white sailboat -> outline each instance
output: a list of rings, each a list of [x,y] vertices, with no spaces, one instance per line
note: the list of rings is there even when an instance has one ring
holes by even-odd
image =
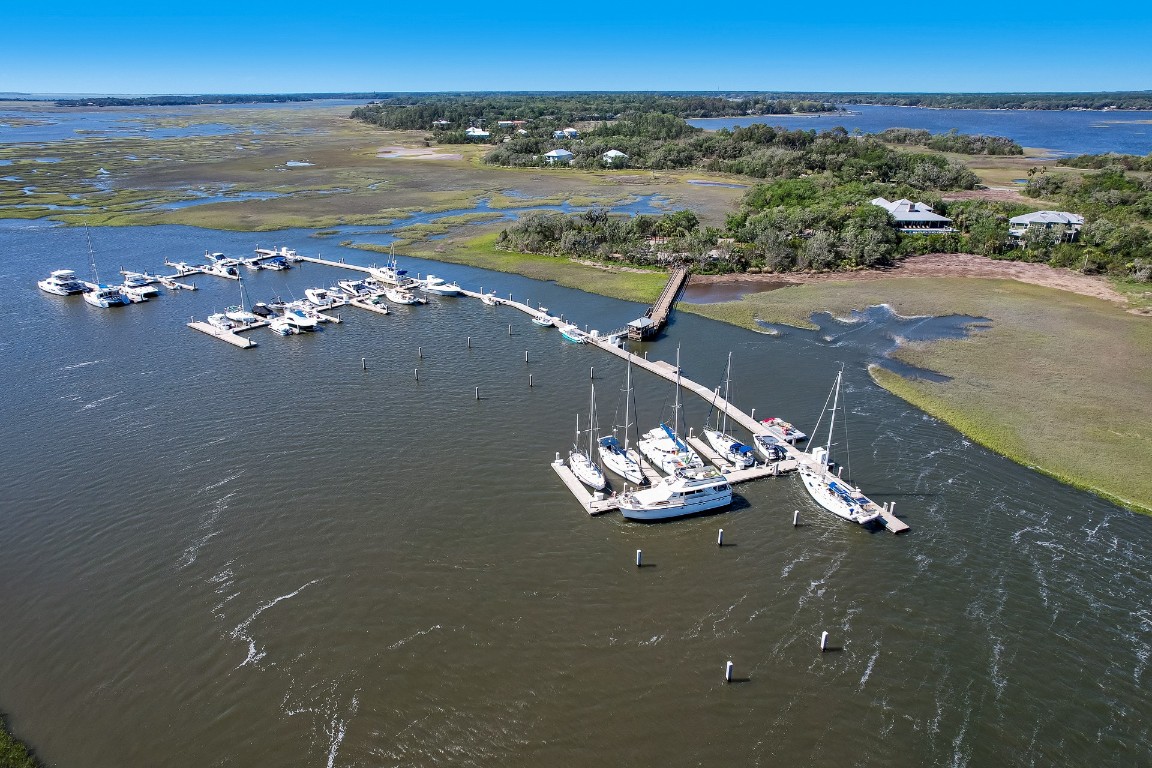
[[[652,464],[665,473],[671,475],[684,468],[703,468],[704,464],[698,454],[684,443],[679,437],[680,423],[680,363],[678,346],[676,360],[675,399],[673,427],[663,423],[641,436],[638,442],[638,449]]]
[[[242,326],[249,325],[258,322],[260,318],[255,314],[247,309],[247,302],[246,295],[242,279],[240,279],[240,304],[227,307],[224,313],[228,319]]]
[[[593,384],[591,397],[588,432],[588,447],[585,451],[580,448],[581,438],[581,432],[579,426],[579,414],[577,414],[577,423],[575,439],[573,449],[568,456],[568,464],[574,475],[583,483],[596,490],[603,490],[606,486],[606,479],[602,471],[592,458],[591,447],[595,441],[594,433],[595,429],[595,397]]]
[[[840,388],[843,371],[839,371],[829,397],[832,401],[831,415],[827,445],[813,448],[799,463],[799,471],[806,490],[821,507],[844,519],[863,525],[874,523],[881,519],[881,508],[862,493],[859,488],[830,471],[829,452],[832,445],[832,437],[839,401]],[[813,434],[820,428],[818,424]]]
[[[640,464],[641,458],[637,450],[629,447],[629,429],[634,425],[630,420],[630,406],[633,395],[631,381],[631,359],[629,356],[626,377],[624,421],[622,427],[624,434],[623,446],[614,434],[599,439],[598,444],[599,455],[605,467],[629,481],[638,485],[643,485],[648,483]]]
[[[90,265],[95,279],[95,283],[86,284],[88,290],[82,294],[84,301],[94,307],[104,308],[131,304],[131,300],[121,292],[119,287],[102,284],[97,270],[89,231],[85,228],[90,259]]]
[[[750,467],[754,462],[754,449],[742,443],[727,432],[727,410],[722,410],[723,414],[719,430],[704,428],[704,433],[706,440],[721,457],[730,463],[737,469],[744,469]],[[730,351],[726,371],[724,400],[727,405],[729,399],[731,360]],[[714,398],[713,407],[717,404]]]

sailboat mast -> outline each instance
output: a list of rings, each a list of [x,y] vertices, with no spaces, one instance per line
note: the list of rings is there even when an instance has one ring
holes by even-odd
[[[729,351],[727,366],[725,381],[725,391],[724,395],[725,405],[723,412],[722,422],[723,424],[721,431],[726,434],[727,432],[727,424],[730,382],[730,376],[732,353]]]
[[[678,439],[680,435],[680,407],[681,409],[680,398],[681,379],[680,372],[680,348],[678,344],[676,358],[676,372],[674,402],[674,420],[673,431]]]
[[[629,355],[627,365],[625,399],[624,437],[624,450],[627,454],[629,443],[628,433],[629,427],[629,410],[631,395],[631,358]]]
[[[842,370],[838,373],[834,388],[835,395],[834,395],[832,411],[828,436],[828,440],[825,448],[826,452],[826,456],[830,457],[830,447],[831,445],[838,401],[841,379],[843,371]]]
[[[85,230],[90,260],[90,264],[97,286],[101,283],[94,257],[94,252],[91,241],[90,231],[86,225]]]
[[[588,455],[590,461],[594,453],[594,442],[595,438],[594,431],[594,426],[595,422],[594,415],[595,393],[593,383],[591,387],[589,419],[589,432]]]

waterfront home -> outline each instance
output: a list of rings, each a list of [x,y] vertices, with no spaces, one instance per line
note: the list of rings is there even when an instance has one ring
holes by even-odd
[[[558,130],[553,133],[554,139],[574,139],[579,136],[579,132],[575,128],[570,127]]]
[[[467,137],[471,139],[485,139],[490,137],[490,133],[480,128],[470,127],[465,132]]]
[[[573,153],[565,149],[556,149],[544,154],[545,162],[549,164],[572,164],[574,156]]]
[[[604,164],[609,166],[626,163],[629,158],[629,155],[617,150],[613,149],[606,152],[601,156]]]
[[[929,234],[955,232],[950,218],[935,213],[931,207],[924,203],[902,199],[895,201],[889,201],[881,196],[872,200],[871,203],[887,210],[894,220],[897,227],[903,232]]]
[[[1085,217],[1077,214],[1057,211],[1039,211],[1014,217],[1009,220],[1009,235],[1019,241],[1030,234],[1034,235],[1042,231],[1052,232],[1058,235],[1060,240],[1072,242],[1083,226]]]
[[[433,121],[432,126],[434,130],[445,130],[451,125],[450,121],[443,119],[440,119]]]

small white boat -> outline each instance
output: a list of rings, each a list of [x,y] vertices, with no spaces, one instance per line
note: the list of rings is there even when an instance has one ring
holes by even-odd
[[[314,288],[305,289],[305,295],[309,302],[318,307],[324,308],[333,306],[338,302],[332,289]]]
[[[548,328],[554,326],[554,322],[553,318],[547,315],[539,316],[541,315],[533,315],[531,320],[535,325]]]
[[[787,442],[793,444],[803,441],[807,438],[807,434],[799,430],[788,422],[776,417],[761,420],[761,422],[772,431],[779,434]]]
[[[385,294],[389,300],[397,304],[408,305],[414,305],[422,302],[416,296],[406,289],[397,286],[393,286],[385,289]]]
[[[332,318],[319,311],[319,309],[310,302],[306,300],[299,300],[284,305],[284,311],[293,311],[311,319],[317,323],[325,323],[330,322]]]
[[[439,277],[429,274],[423,283],[421,290],[428,293],[445,296],[458,296],[461,292],[461,287],[455,283],[450,283]]]
[[[205,256],[206,262],[217,267],[238,267],[241,263],[240,259],[231,257],[227,257],[221,252],[217,252],[213,253],[206,251]]]
[[[261,262],[263,270],[282,271],[291,269],[291,266],[285,258],[279,256],[267,259]]]
[[[481,294],[480,300],[486,305],[489,306],[496,306],[498,303],[496,296],[492,293]]]
[[[562,325],[559,329],[562,336],[566,341],[577,344],[584,344],[586,341],[580,330],[574,325]]]
[[[274,332],[280,335],[285,336],[292,335],[300,333],[300,328],[291,321],[285,316],[274,317],[269,320],[269,328]]]
[[[771,463],[783,460],[787,458],[787,452],[782,441],[774,436],[766,434],[754,435],[754,442],[756,451],[764,458],[766,462]]]
[[[127,271],[122,271],[123,279],[123,287],[135,289],[141,295],[145,298],[159,296],[160,293],[153,283],[159,280],[157,276]]]
[[[369,299],[368,298],[368,303],[373,307],[381,314],[389,314],[389,309],[382,295],[376,295]]]
[[[138,287],[131,286],[123,284],[115,287],[119,289],[122,294],[128,298],[131,303],[140,303],[148,301],[149,295],[156,295],[157,291],[153,288],[149,291]]]
[[[242,260],[243,265],[248,269],[254,271],[258,271],[264,269],[265,267],[259,257],[252,257],[247,259]]]
[[[337,283],[339,289],[352,298],[365,298],[373,295],[378,291],[363,280],[344,280]]]
[[[648,521],[674,519],[702,513],[728,506],[732,500],[732,488],[726,477],[713,468],[687,468],[679,470],[647,489],[627,492],[619,500],[619,506],[622,516],[629,520]]]
[[[38,287],[44,291],[56,295],[64,296],[85,293],[87,289],[83,281],[78,278],[73,270],[64,269],[52,271],[49,277],[37,282]]]
[[[130,299],[122,293],[119,287],[100,284],[88,284],[91,289],[82,294],[86,303],[101,308],[127,305],[131,303]]]
[[[215,313],[208,316],[207,320],[208,324],[218,329],[230,331],[237,326],[225,313]]]
[[[303,331],[315,331],[318,327],[318,323],[316,319],[307,315],[302,309],[296,308],[291,309],[287,309],[282,317],[284,321],[292,327],[298,332]]]

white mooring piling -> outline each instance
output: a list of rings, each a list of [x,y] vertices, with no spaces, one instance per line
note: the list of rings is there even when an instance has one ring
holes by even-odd
[[[533,375],[531,373],[529,376],[529,386],[530,388],[534,387],[533,379]]]
[[[419,382],[419,369],[417,368],[415,369],[414,370],[414,376],[416,381]]]
[[[750,412],[750,418],[755,419],[755,407],[753,407]]]
[[[467,337],[467,348],[470,349],[471,349],[471,336]]]
[[[590,379],[594,379],[594,366],[593,366],[591,367],[590,368]]]
[[[552,464],[559,465],[563,464],[561,457],[560,452],[555,452],[555,458]]]
[[[480,399],[479,394],[479,387],[475,387],[475,399],[478,401]]]
[[[722,547],[723,545],[724,531],[723,527],[718,530],[717,545]]]
[[[529,351],[525,350],[524,356],[524,360],[526,364],[529,362]]]
[[[799,511],[795,509],[794,514],[793,523],[794,527],[798,526],[798,521]]]
[[[642,567],[642,550],[638,549],[636,551],[635,559],[636,567]]]
[[[725,682],[730,684],[733,680],[734,668],[734,663],[730,660],[726,662],[725,671]]]
[[[510,323],[508,326],[508,335],[511,336],[512,334],[512,326]]]
[[[366,358],[362,357],[361,360],[362,366],[362,370],[366,370]]]
[[[820,642],[820,649],[822,653],[827,651],[827,642],[829,634],[827,631],[823,631]]]

